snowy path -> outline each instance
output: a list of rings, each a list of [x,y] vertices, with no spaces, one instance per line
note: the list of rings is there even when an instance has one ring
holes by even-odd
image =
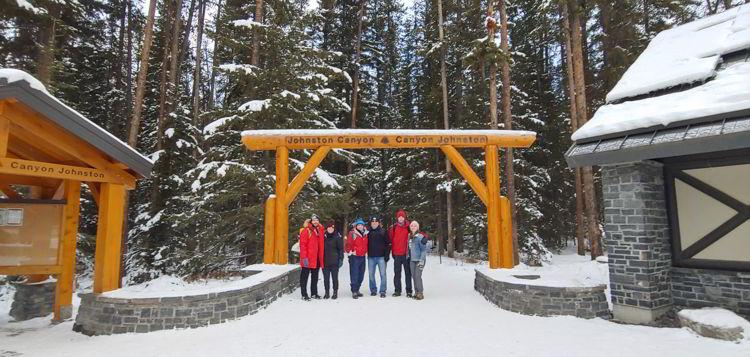
[[[20,331],[11,323],[0,324],[0,356],[232,356],[236,355],[249,356],[403,356],[485,356],[489,355],[518,356],[576,356],[596,354],[611,356],[697,356],[750,356],[750,340],[738,344],[697,337],[685,329],[664,329],[616,324],[602,320],[586,320],[569,317],[546,318],[525,316],[504,311],[487,302],[473,290],[474,266],[445,259],[439,266],[437,257],[431,256],[424,272],[426,300],[419,302],[402,297],[392,298],[392,263],[389,262],[389,296],[385,299],[367,296],[354,301],[348,292],[348,265],[343,266],[340,276],[342,284],[339,301],[303,301],[299,300],[299,291],[281,298],[265,310],[239,320],[198,329],[161,331],[155,333],[89,337],[73,332],[71,321],[55,326]],[[367,294],[367,280],[362,292]]]

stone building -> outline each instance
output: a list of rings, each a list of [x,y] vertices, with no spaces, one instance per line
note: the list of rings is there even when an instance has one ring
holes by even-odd
[[[603,208],[614,318],[625,322],[649,323],[671,308],[718,306],[750,318],[750,5],[744,5],[725,12],[667,30],[657,35],[607,96],[607,104],[598,109],[590,121],[573,134],[574,143],[565,156],[570,167],[599,165],[603,194]]]

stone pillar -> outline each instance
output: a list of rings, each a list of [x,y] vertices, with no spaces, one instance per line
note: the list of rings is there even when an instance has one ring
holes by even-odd
[[[601,167],[601,173],[603,189],[604,218],[614,319],[624,322],[642,324],[650,323],[671,308],[672,303],[670,283],[671,251],[662,164],[648,161]]]
[[[56,281],[52,279],[37,283],[12,283],[16,290],[9,315],[18,321],[28,320],[32,318],[46,316],[54,312]]]

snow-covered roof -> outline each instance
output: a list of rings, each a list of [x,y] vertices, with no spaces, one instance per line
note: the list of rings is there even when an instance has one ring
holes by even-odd
[[[724,70],[720,71],[714,79],[696,87],[682,91],[634,101],[629,101],[618,104],[609,104],[601,106],[590,120],[572,135],[573,141],[583,141],[612,134],[624,133],[640,129],[656,127],[666,127],[673,123],[691,119],[707,117],[725,113],[730,113],[750,108],[750,62],[741,62],[732,64]]]
[[[114,159],[126,165],[135,172],[144,177],[149,177],[153,165],[152,161],[104,129],[94,123],[50,94],[42,83],[28,73],[16,69],[0,68],[0,100],[14,98],[40,114],[54,122],[72,134],[92,145]]]
[[[608,103],[680,85],[706,80],[716,75],[716,69],[723,55],[750,47],[750,3],[727,10],[722,13],[691,22],[659,33],[626,72],[606,97]]]

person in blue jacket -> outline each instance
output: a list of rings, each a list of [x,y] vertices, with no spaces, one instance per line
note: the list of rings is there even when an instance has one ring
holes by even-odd
[[[416,300],[420,300],[424,299],[424,290],[422,278],[427,256],[427,245],[428,239],[424,234],[420,232],[420,227],[418,221],[411,221],[408,248],[410,267],[412,277],[414,284],[415,293],[414,297]]]

